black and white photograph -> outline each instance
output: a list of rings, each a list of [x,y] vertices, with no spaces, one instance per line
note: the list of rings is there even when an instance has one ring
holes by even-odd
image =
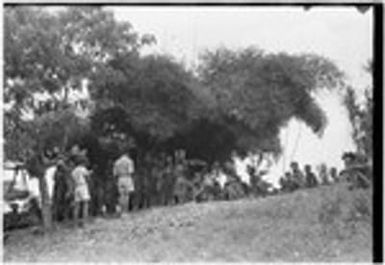
[[[3,136],[2,182],[3,200],[3,262],[101,262],[105,263],[160,262],[361,262],[383,261],[375,249],[375,220],[382,224],[382,210],[372,205],[382,203],[382,164],[382,126],[375,110],[382,112],[383,3],[328,3],[306,4],[281,2],[276,4],[218,3],[207,4],[102,2],[58,3],[11,3],[3,4],[3,87],[2,100]]]

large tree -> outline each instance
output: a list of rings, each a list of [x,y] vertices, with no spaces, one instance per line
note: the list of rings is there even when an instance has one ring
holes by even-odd
[[[214,118],[222,122],[229,130],[233,132],[237,139],[234,148],[244,154],[248,151],[263,150],[274,153],[280,153],[280,145],[278,137],[279,129],[294,117],[306,123],[316,133],[321,134],[327,121],[323,111],[316,103],[312,95],[317,89],[325,88],[330,89],[337,87],[343,75],[331,61],[325,58],[313,54],[291,55],[283,53],[274,54],[251,48],[236,50],[221,48],[216,50],[203,53],[199,70],[199,76],[203,89],[208,90],[216,106]]]
[[[188,71],[181,65],[168,56],[125,57],[117,58],[98,71],[92,79],[91,94],[100,107],[92,120],[96,131],[101,128],[113,128],[117,131],[124,132],[134,137],[143,149],[159,149],[165,151],[183,147],[190,156],[201,158],[209,162],[228,159],[234,150],[241,154],[251,152],[279,154],[281,148],[278,136],[280,128],[294,117],[304,121],[316,133],[321,133],[326,123],[326,117],[313,98],[312,93],[318,89],[336,87],[343,75],[331,61],[315,55],[270,54],[251,48],[238,51],[222,49],[204,53],[197,75]]]

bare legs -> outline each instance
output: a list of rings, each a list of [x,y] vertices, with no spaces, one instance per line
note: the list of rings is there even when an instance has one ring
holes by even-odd
[[[119,195],[119,199],[117,207],[117,210],[118,214],[122,214],[124,212],[128,212],[129,207],[130,203],[131,197],[129,193],[123,193]]]
[[[88,201],[85,201],[81,202],[75,202],[75,204],[73,210],[73,217],[75,225],[79,225],[83,223],[84,221],[88,221],[89,202]],[[81,216],[80,221],[79,218],[80,214]],[[82,206],[84,207],[81,207]]]

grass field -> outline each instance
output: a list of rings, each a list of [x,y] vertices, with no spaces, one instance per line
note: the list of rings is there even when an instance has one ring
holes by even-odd
[[[343,186],[328,186],[258,199],[246,199],[228,202],[211,202],[199,204],[191,203],[179,206],[152,209],[129,214],[119,219],[108,219],[98,218],[84,228],[59,227],[50,236],[35,235],[29,230],[20,230],[12,232],[4,246],[4,261],[9,262],[57,262],[75,261],[82,262],[192,262],[200,261],[217,262],[257,262],[290,261],[356,262],[372,262],[372,238],[371,213],[367,206],[369,195],[360,191],[348,192]],[[359,210],[349,211],[354,208]]]

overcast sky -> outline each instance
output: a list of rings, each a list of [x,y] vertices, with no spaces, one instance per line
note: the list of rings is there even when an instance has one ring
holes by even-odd
[[[116,6],[108,8],[113,10],[117,19],[129,21],[139,33],[153,33],[157,39],[157,44],[151,51],[171,54],[178,59],[183,61],[190,66],[196,63],[199,52],[207,48],[211,49],[222,45],[231,48],[243,47],[254,45],[270,52],[277,52],[281,51],[292,53],[313,52],[331,58],[348,76],[353,83],[358,86],[364,86],[370,80],[361,68],[372,56],[372,16],[372,8],[362,15],[355,7],[315,7],[305,12],[302,7],[277,6],[265,7],[260,6],[226,7],[198,7],[165,7]]]

